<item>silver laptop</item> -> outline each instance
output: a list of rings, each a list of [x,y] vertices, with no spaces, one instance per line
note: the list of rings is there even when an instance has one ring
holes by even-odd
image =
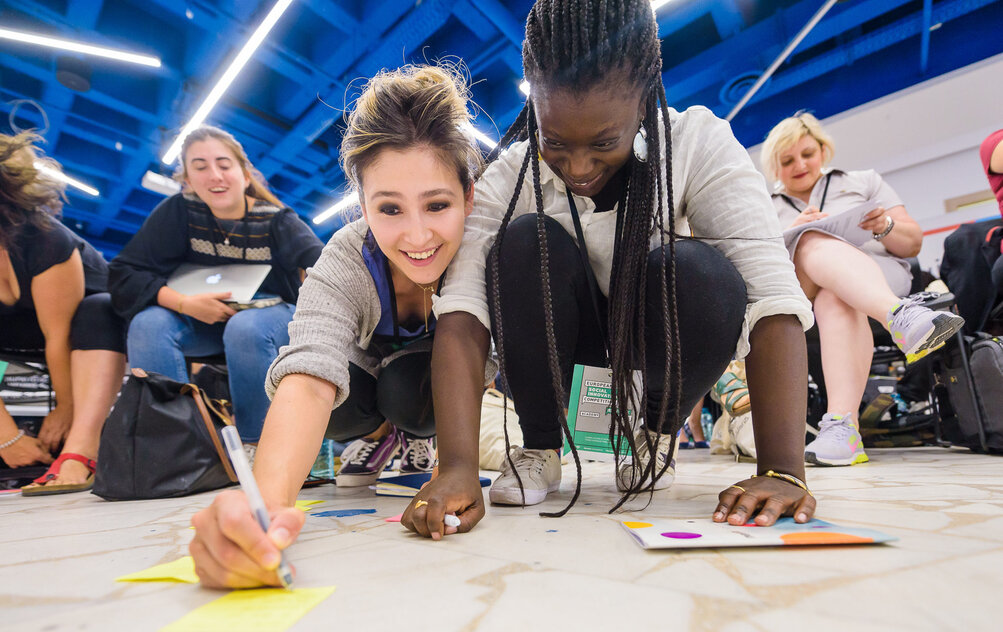
[[[208,293],[231,292],[233,296],[226,302],[244,305],[251,305],[254,295],[270,271],[272,266],[268,264],[234,264],[211,266],[200,266],[188,263],[184,263],[177,268],[168,279],[167,286],[185,295]]]

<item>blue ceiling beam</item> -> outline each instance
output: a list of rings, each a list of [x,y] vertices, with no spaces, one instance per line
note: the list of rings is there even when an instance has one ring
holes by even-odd
[[[346,91],[346,85],[339,81],[325,86],[307,85],[299,93],[295,93],[289,98],[295,102],[305,101],[312,103],[282,139],[273,144],[272,149],[260,159],[256,166],[267,179],[279,171],[283,165],[297,157],[303,149],[310,145],[336,121],[341,117],[341,112],[333,108],[341,107]],[[396,0],[384,3],[386,11],[381,11],[366,18],[358,31],[350,35],[347,41],[342,41],[333,54],[314,62],[330,76],[340,76],[365,53],[367,47],[409,9],[408,3]],[[323,97],[318,96],[318,90],[323,90]]]
[[[106,94],[96,89],[92,89],[83,96],[79,97],[87,99],[116,111],[122,114],[144,122],[156,125],[160,122],[155,114],[145,109]],[[20,73],[34,78],[43,82],[54,82],[55,78],[51,68],[39,66],[14,56],[8,56],[3,65],[11,68]],[[60,85],[54,85],[53,90],[64,90],[73,94],[77,94]]]
[[[482,42],[488,41],[496,37],[500,31],[479,11],[474,6],[469,0],[457,0],[453,8],[453,12],[457,19]]]
[[[750,102],[756,102],[791,89],[842,66],[852,64],[857,60],[919,34],[923,27],[923,16],[912,15],[864,36],[857,38],[835,50],[821,55],[800,65],[796,68],[777,75]],[[943,0],[933,8],[932,19],[936,22],[944,23],[991,4],[998,0]]]
[[[929,57],[930,31],[932,24],[932,0],[924,0],[923,11],[923,18],[921,34],[921,44],[920,67],[920,71],[925,74],[927,70]]]
[[[427,0],[418,6],[381,38],[382,43],[360,60],[352,70],[353,75],[365,77],[373,76],[384,67],[386,60],[396,58],[400,49],[405,56],[414,50],[443,25],[450,17],[455,0]],[[336,98],[344,98],[344,89],[319,102],[315,103],[286,136],[261,162],[259,168],[267,177],[278,170],[285,163],[298,156],[299,150],[310,144],[340,118],[341,112],[330,107],[327,103],[337,104]]]
[[[713,11],[716,0],[692,0],[685,2],[673,2],[662,8],[656,14],[656,20],[658,27],[658,37],[661,39],[684,28],[696,20]]]
[[[99,32],[94,30],[94,25],[103,6],[104,0],[71,0],[67,6],[66,14],[54,11],[35,0],[18,0],[17,9],[25,12],[43,23],[45,30],[37,31],[41,34],[75,40],[109,48],[122,49],[127,46],[130,52],[160,56],[158,51],[147,48],[141,37],[136,43],[124,44],[121,40],[110,38]],[[162,64],[159,68],[143,66],[144,71],[151,75],[180,81],[182,77],[166,64]],[[121,62],[73,53],[66,53],[84,57],[103,67],[107,64],[118,66]],[[60,54],[53,49],[44,49],[34,45],[24,44],[24,50],[40,51],[43,56]],[[11,44],[5,41],[4,46]]]
[[[721,44],[695,56],[663,73],[663,79],[670,102],[680,103],[709,88],[716,86],[737,75],[758,69],[765,69],[787,43],[811,17],[820,5],[814,0],[804,0],[748,28]],[[846,32],[860,24],[874,19],[912,0],[866,0],[855,2],[849,6],[837,5],[815,28],[797,48],[802,51]]]
[[[410,12],[384,36],[375,48],[353,68],[353,74],[364,77],[371,77],[386,66],[388,61],[405,60],[408,55],[414,51],[430,36],[445,24],[452,12],[456,0],[425,0]]]
[[[325,20],[326,23],[334,27],[343,33],[347,34],[353,32],[361,27],[360,23],[356,15],[352,14],[337,3],[331,0],[303,0],[303,4],[318,16]]]
[[[728,38],[738,34],[746,26],[745,21],[740,10],[736,5],[734,0],[719,0],[711,4],[710,9],[710,14],[717,30],[722,39]]]
[[[498,0],[476,0],[474,6],[497,27],[499,31],[507,37],[511,43],[521,51],[523,40],[525,36],[525,21],[516,19],[506,7]]]

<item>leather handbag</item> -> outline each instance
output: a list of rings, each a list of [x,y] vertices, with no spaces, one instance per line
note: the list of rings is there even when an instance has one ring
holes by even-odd
[[[107,500],[129,500],[176,497],[222,488],[237,481],[219,433],[222,428],[233,423],[224,401],[211,399],[197,385],[180,383],[158,374],[134,368],[102,430],[93,493]]]

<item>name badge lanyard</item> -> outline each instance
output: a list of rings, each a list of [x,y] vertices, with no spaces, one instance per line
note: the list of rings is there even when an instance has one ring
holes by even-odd
[[[598,285],[591,266],[586,241],[584,236],[580,219],[573,196],[570,190],[566,188],[566,193],[579,247],[578,249],[589,287],[589,290],[597,325],[600,330],[607,358],[607,364],[609,364],[611,357],[610,347],[607,330],[601,315],[598,296]],[[626,197],[626,191],[617,208],[615,236],[615,244],[619,244],[622,225],[622,211],[625,207]]]
[[[831,172],[827,175],[822,197],[819,208],[819,212],[822,212],[825,203],[830,182],[833,172]],[[800,214],[803,211],[795,205],[787,195],[783,195],[786,202],[796,211]]]

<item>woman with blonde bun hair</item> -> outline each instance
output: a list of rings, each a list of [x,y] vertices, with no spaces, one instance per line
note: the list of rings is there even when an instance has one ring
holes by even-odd
[[[344,465],[337,478],[338,486],[366,485],[375,480],[398,451],[403,451],[402,469],[431,471],[435,428],[430,386],[430,353],[436,323],[431,304],[462,238],[465,218],[472,211],[473,183],[481,167],[481,154],[470,134],[466,84],[458,72],[448,67],[408,66],[381,73],[370,80],[350,111],[341,150],[343,170],[359,195],[362,217],[335,233],[304,283],[289,331],[290,341],[269,369],[266,387],[273,398],[256,455],[255,473],[273,521],[267,534],[257,526],[242,491],[227,491],[192,519],[197,533],[190,547],[202,584],[209,586],[247,587],[280,583],[275,571],[279,552],[295,540],[305,520],[293,504],[325,437],[354,441],[342,456]]]
[[[916,256],[921,248],[922,230],[907,212],[895,191],[874,171],[845,171],[825,167],[834,156],[834,143],[813,114],[801,112],[778,123],[764,142],[760,161],[768,178],[777,182],[772,200],[783,228],[805,225],[867,204],[873,208],[858,225],[873,234],[873,240],[859,247],[824,229],[808,230],[789,249],[801,287],[812,303],[818,329],[828,408],[819,423],[820,435],[805,448],[805,461],[819,465],[844,466],[868,461],[858,429],[857,412],[865,389],[873,351],[873,341],[868,316],[883,324],[911,362],[942,346],[965,322],[959,316],[922,307],[920,296],[907,297],[913,279],[905,258]]]

